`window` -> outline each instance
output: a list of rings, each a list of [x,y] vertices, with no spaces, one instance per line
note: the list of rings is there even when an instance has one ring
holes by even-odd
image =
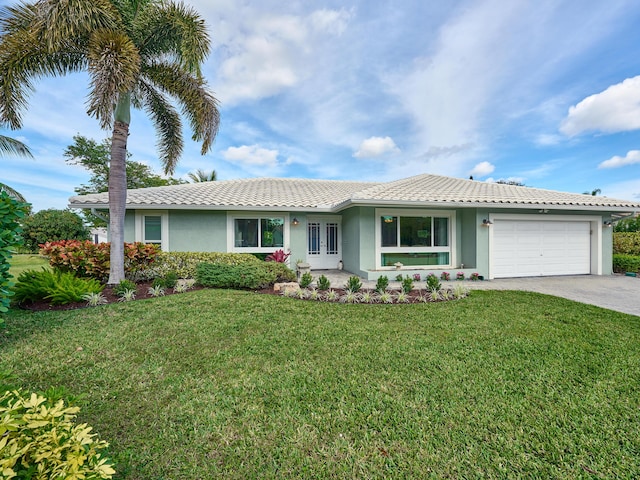
[[[168,212],[163,210],[157,210],[155,211],[136,211],[135,218],[135,241],[140,242],[159,245],[163,251],[167,251],[169,247],[168,237],[169,223]]]
[[[406,266],[449,266],[451,262],[451,223],[452,214],[436,214],[424,215],[409,211],[389,215],[379,211],[377,217],[379,239],[378,246],[380,267],[389,267],[399,262]]]
[[[162,216],[144,216],[144,243],[161,244],[162,236]]]
[[[280,217],[266,218],[238,218],[234,219],[234,246],[238,248],[246,248],[259,249],[263,248],[272,249],[279,249],[284,247],[284,218]]]

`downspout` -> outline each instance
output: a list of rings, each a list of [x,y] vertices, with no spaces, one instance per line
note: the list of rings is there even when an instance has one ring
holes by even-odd
[[[106,217],[104,217],[100,212],[99,214],[95,207],[90,209],[92,215],[93,215],[104,221],[108,224],[109,223],[109,219]]]

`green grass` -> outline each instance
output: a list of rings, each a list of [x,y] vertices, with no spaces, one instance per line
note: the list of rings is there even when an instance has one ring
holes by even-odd
[[[41,270],[43,266],[49,268],[48,260],[44,257],[34,254],[17,254],[12,256],[11,261],[10,274],[17,278],[20,273],[27,270]]]
[[[0,334],[0,371],[12,371],[23,388],[39,390],[62,385],[73,394],[84,394],[80,420],[93,426],[103,439],[108,440],[119,478],[141,479],[266,478],[631,478],[640,477],[640,318],[539,294],[520,292],[474,291],[468,299],[448,303],[409,305],[352,305],[317,303],[243,292],[205,290],[162,298],[67,312],[10,313]]]

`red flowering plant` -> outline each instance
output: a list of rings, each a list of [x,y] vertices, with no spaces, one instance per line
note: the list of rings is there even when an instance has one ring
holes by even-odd
[[[290,252],[288,253],[284,252],[284,250],[280,249],[281,250],[277,250],[265,258],[265,261],[269,262],[286,263],[287,260],[291,254]]]

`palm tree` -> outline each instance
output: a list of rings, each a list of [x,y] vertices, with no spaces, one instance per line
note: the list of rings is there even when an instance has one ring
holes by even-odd
[[[33,158],[33,156],[28,147],[21,142],[12,138],[0,134],[0,157],[11,155]],[[6,192],[11,197],[21,202],[26,203],[26,200],[23,195],[11,187],[5,184],[0,182],[0,192]]]
[[[201,169],[199,169],[194,172],[190,172],[187,176],[191,179],[192,183],[206,182],[215,181],[217,180],[217,174],[215,169],[208,173]]]
[[[591,191],[592,192],[586,191],[588,192],[583,192],[584,195],[588,195],[595,196],[599,195],[601,193],[601,189],[597,188],[596,188]]]
[[[177,103],[190,124],[194,140],[202,142],[201,154],[205,154],[211,147],[219,126],[218,103],[200,74],[200,67],[209,52],[210,44],[204,21],[194,9],[170,0],[38,0],[0,9],[0,121],[7,122],[11,128],[20,128],[22,123],[21,112],[27,105],[27,95],[33,88],[33,80],[45,76],[61,76],[72,72],[87,71],[90,79],[86,112],[97,119],[102,128],[111,131],[109,186],[109,201],[111,245],[111,268],[108,282],[113,285],[124,278],[124,219],[126,204],[126,179],[125,166],[131,107],[145,110],[156,127],[160,160],[167,175],[173,172],[183,149],[181,117],[173,102]]]

